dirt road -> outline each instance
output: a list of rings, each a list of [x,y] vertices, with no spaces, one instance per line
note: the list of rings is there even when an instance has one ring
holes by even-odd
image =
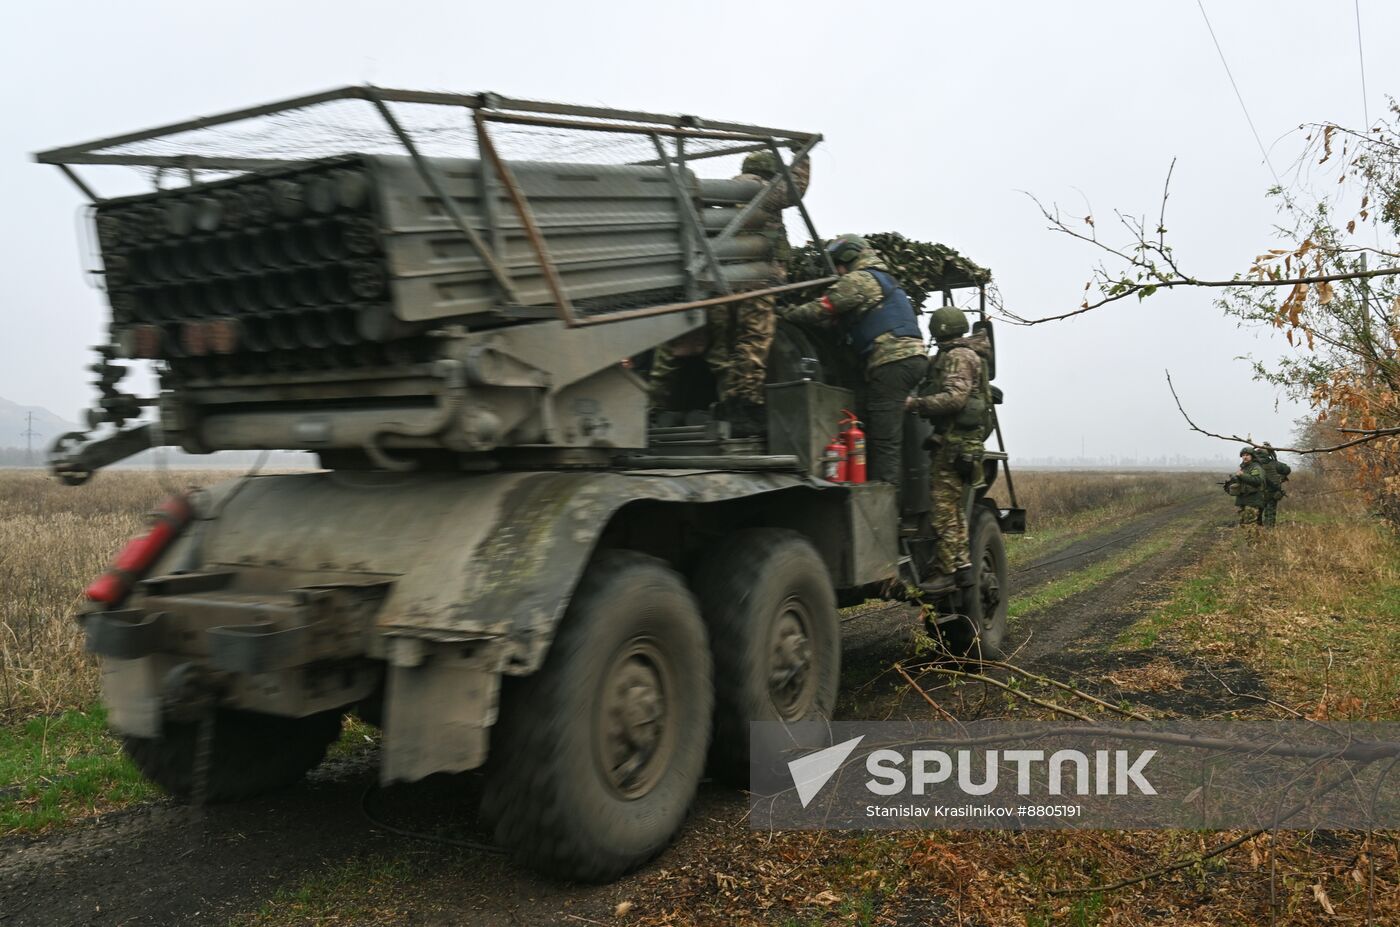
[[[520,871],[489,851],[420,842],[378,828],[370,817],[398,828],[486,841],[474,818],[481,787],[477,776],[442,777],[381,792],[373,789],[373,751],[366,750],[318,769],[304,786],[274,798],[209,809],[203,823],[193,822],[187,810],[164,802],[123,812],[57,835],[0,841],[0,924],[42,927],[80,925],[222,924],[256,912],[270,899],[336,893],[338,884],[413,878],[415,890],[389,910],[352,910],[344,922],[428,925],[467,923],[483,925],[612,923],[618,903],[665,903],[668,884],[712,880],[715,856],[751,836],[742,822],[745,800],[735,791],[705,785],[683,836],[655,864],[611,886],[561,886]],[[1128,557],[1122,569],[1018,620],[1012,627],[1016,662],[1062,678],[1087,679],[1108,691],[1108,677],[1172,657],[1169,653],[1123,651],[1109,646],[1182,566],[1192,563],[1229,517],[1216,498],[1202,496],[1143,515],[1053,550],[1014,570],[1013,583],[1018,597],[1116,558]],[[906,608],[859,615],[843,625],[847,643],[841,717],[927,717],[928,707],[902,693],[887,666],[908,653],[914,619]],[[1188,685],[1157,699],[1154,707],[1201,715],[1229,707],[1234,695],[1204,700]],[[1243,668],[1181,666],[1182,673],[1236,673],[1229,688],[1248,694],[1253,684]],[[1127,554],[1148,541],[1152,548],[1137,558]]]

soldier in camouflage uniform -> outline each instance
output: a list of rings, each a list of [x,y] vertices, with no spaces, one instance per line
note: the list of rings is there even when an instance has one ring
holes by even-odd
[[[1258,462],[1264,474],[1265,482],[1263,493],[1263,504],[1261,508],[1261,524],[1265,527],[1270,528],[1275,527],[1278,503],[1285,494],[1283,483],[1287,481],[1292,469],[1288,464],[1278,460],[1276,453],[1270,444],[1266,444],[1255,448],[1254,459]]]
[[[1256,532],[1261,523],[1266,481],[1264,471],[1260,463],[1256,462],[1254,448],[1248,447],[1240,450],[1241,465],[1233,479],[1238,485],[1238,493],[1235,497],[1235,503],[1239,510],[1238,525],[1252,533]]]
[[[932,422],[935,432],[931,444],[931,521],[937,535],[937,559],[942,574],[923,585],[924,592],[941,592],[971,586],[973,581],[965,507],[967,491],[982,484],[983,443],[991,429],[992,401],[988,369],[992,348],[985,331],[964,338],[970,327],[965,316],[956,306],[943,306],[931,313],[930,332],[939,348],[917,397],[909,397],[905,407]]]
[[[730,422],[734,436],[751,436],[761,433],[766,420],[763,410],[767,359],[775,331],[775,297],[768,295],[711,307],[707,310],[705,359],[716,383],[719,417]],[[777,177],[776,182],[741,230],[741,234],[760,235],[769,240],[769,271],[765,278],[748,285],[747,289],[762,289],[785,284],[791,251],[782,217],[782,210],[795,204],[806,192],[810,178],[810,161],[806,156],[789,167],[796,195],[781,176],[777,156],[771,151],[758,151],[747,156],[735,180],[764,183]],[[652,369],[652,404],[659,409],[672,408],[676,365],[675,358],[699,346],[683,337],[678,345],[658,350]]]
[[[827,247],[840,278],[821,298],[781,311],[782,318],[801,324],[834,325],[843,329],[852,348],[864,359],[867,379],[866,426],[870,478],[901,485],[904,403],[921,382],[928,365],[923,338],[913,306],[877,252],[861,236],[845,235],[833,240]]]

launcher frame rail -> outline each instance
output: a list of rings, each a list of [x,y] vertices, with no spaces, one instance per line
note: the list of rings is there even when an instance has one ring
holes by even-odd
[[[484,165],[490,164],[490,184],[502,186],[525,228],[530,245],[550,285],[553,315],[569,327],[673,313],[744,300],[759,295],[809,288],[832,282],[836,271],[823,251],[828,276],[757,291],[732,292],[717,268],[712,249],[732,239],[778,183],[799,194],[788,168],[823,139],[817,133],[675,115],[518,99],[491,93],[465,94],[385,88],[367,84],[347,86],[38,152],[34,161],[57,166],[94,205],[105,201],[75,168],[96,165],[155,168],[158,178],[164,171],[182,171],[192,184],[200,170],[246,172],[293,165],[305,160],[188,154],[117,153],[109,149],[310,108],[335,101],[358,100],[370,104],[413,162],[417,172],[490,271],[504,303],[502,311],[523,321],[538,319],[540,306],[520,305],[508,271],[498,255],[501,240],[494,210],[484,215],[488,228],[473,228],[447,194],[430,160],[424,157],[412,135],[393,114],[390,103],[460,107],[470,112]],[[687,300],[668,304],[578,316],[561,284],[545,238],[535,224],[529,202],[493,143],[489,128],[490,123],[636,135],[653,143],[657,157],[628,163],[663,166],[678,201],[689,205],[689,194],[683,187],[684,165],[703,159],[766,149],[778,157],[780,168],[717,236],[709,237],[695,209],[681,208],[681,229],[691,257],[684,262]],[[822,240],[800,194],[794,197],[810,241]],[[686,140],[723,141],[735,144],[709,150],[687,151]],[[702,296],[700,269],[709,265],[717,292]],[[783,160],[783,145],[791,149],[791,159]]]

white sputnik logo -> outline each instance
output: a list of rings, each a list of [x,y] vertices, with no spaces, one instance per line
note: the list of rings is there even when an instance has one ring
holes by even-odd
[[[849,740],[832,746],[789,762],[788,766],[803,808],[805,808],[847,759],[863,739],[864,734]]]

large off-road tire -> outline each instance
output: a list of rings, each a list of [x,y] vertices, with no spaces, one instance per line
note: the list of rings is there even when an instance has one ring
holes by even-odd
[[[825,563],[810,542],[797,532],[774,528],[749,529],[730,536],[699,566],[694,583],[710,633],[715,669],[716,709],[710,761],[712,776],[729,784],[743,786],[749,784],[749,722],[831,718],[839,688],[841,641],[835,596]]]
[[[1008,608],[1007,565],[1004,543],[995,515],[981,504],[974,507],[970,529],[970,556],[974,569],[975,586],[963,594],[962,607],[963,618],[940,623],[929,631],[936,638],[941,638],[948,650],[956,656],[987,660],[1000,660],[1004,655]]]
[[[234,801],[272,792],[293,785],[323,760],[328,746],[339,737],[342,718],[340,710],[299,718],[288,718],[244,711],[220,710],[216,713],[209,769],[208,802]],[[177,798],[189,798],[193,790],[193,772],[198,727],[197,723],[166,723],[159,738],[123,737],[123,750],[146,777]]]
[[[556,878],[594,882],[611,880],[654,858],[673,838],[683,822],[702,775],[709,737],[713,704],[710,650],[698,607],[682,579],[661,560],[630,551],[606,551],[593,560],[575,592],[542,668],[532,676],[508,681],[503,690],[483,801],[484,816],[494,822],[495,840],[518,861]]]

